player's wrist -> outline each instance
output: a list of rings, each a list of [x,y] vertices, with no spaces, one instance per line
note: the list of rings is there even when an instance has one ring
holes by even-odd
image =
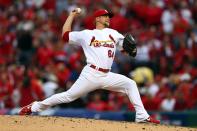
[[[69,14],[69,17],[73,17],[73,19],[76,15],[76,13],[72,12]]]

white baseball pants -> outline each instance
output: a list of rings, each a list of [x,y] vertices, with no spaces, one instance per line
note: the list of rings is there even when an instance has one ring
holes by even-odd
[[[144,120],[148,118],[149,116],[142,103],[138,89],[136,83],[132,80],[122,75],[110,72],[108,73],[104,73],[96,70],[86,65],[82,71],[79,77],[75,83],[74,83],[70,89],[65,92],[60,93],[53,95],[50,97],[42,101],[37,102],[39,101],[33,103],[32,108],[31,107],[32,112],[38,112],[42,111],[51,106],[52,106],[63,103],[69,103],[86,94],[97,89],[104,89],[119,92],[126,93],[128,96],[135,109],[136,113],[136,122],[139,122]]]

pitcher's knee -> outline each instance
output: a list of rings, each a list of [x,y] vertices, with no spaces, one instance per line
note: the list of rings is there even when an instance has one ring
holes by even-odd
[[[137,85],[135,81],[131,79],[130,81],[132,86],[136,86],[137,88]]]
[[[133,80],[128,78],[126,82],[126,85],[133,86],[137,86],[136,82]]]
[[[137,88],[137,85],[135,81],[131,79],[128,81],[127,80],[127,85],[129,91],[131,88]]]

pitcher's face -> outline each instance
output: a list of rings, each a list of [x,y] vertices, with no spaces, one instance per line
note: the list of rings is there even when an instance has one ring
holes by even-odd
[[[98,23],[103,25],[105,27],[109,27],[110,23],[110,19],[108,15],[105,15],[97,17],[96,22],[97,25]]]

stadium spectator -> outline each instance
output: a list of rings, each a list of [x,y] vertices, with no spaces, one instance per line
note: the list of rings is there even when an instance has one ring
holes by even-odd
[[[176,101],[174,97],[173,99],[173,95],[172,92],[168,92],[167,96],[165,96],[167,97],[163,99],[161,103],[160,107],[162,111],[173,111],[174,109],[175,103]]]

